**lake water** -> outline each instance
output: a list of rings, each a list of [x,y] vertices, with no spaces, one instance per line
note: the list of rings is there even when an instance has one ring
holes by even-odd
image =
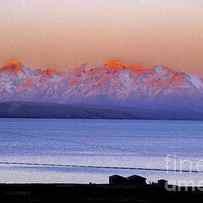
[[[117,174],[127,176],[135,174],[146,176],[151,181],[155,181],[161,178],[167,179],[172,183],[181,184],[192,182],[197,185],[203,185],[203,177],[201,181],[203,173],[203,121],[160,121],[138,120],[95,120],[73,119],[0,119],[0,182],[18,183],[19,182],[47,182],[86,183],[90,182],[103,183],[108,183],[108,175]],[[178,170],[186,170],[183,172]]]

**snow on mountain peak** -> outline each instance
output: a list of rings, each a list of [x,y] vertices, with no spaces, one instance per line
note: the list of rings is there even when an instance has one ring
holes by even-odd
[[[151,71],[151,68],[144,67],[143,65],[137,64],[132,64],[128,66],[128,70],[129,69],[133,71],[138,73],[142,73]]]
[[[0,70],[0,102],[4,99],[9,100],[15,99],[21,101],[43,101],[56,102],[58,101],[66,103],[74,101],[78,102],[79,101],[91,103],[97,102],[99,103],[113,101],[113,103],[126,102],[127,106],[129,101],[132,105],[136,101],[141,101],[145,102],[154,99],[166,99],[168,97],[172,97],[177,98],[177,94],[181,97],[194,95],[198,98],[203,96],[203,83],[201,79],[196,76],[181,73],[160,65],[153,68],[147,68],[141,65],[135,64],[125,64],[118,60],[110,60],[105,65],[100,67],[84,64],[68,72],[62,72],[52,68],[42,69],[32,69],[15,60],[11,60]],[[6,73],[1,71],[8,71],[9,74]],[[16,74],[10,74],[10,72],[14,73]]]
[[[154,67],[154,71],[157,73],[168,73],[170,71],[169,68],[166,67],[162,65],[159,65]]]
[[[188,74],[188,78],[191,83],[198,89],[203,89],[203,81],[197,76],[190,74]]]
[[[53,76],[58,74],[58,71],[54,68],[48,68],[44,70],[43,69],[42,73],[47,76],[52,77],[53,77]]]
[[[3,65],[3,68],[2,66],[1,71],[6,71],[8,72],[17,74],[18,73],[21,71],[22,71],[22,63],[20,61],[16,60],[11,60],[6,63],[8,64]]]
[[[147,68],[142,65],[138,64],[125,64],[118,60],[109,60],[106,64],[105,62],[105,66],[106,68],[114,71],[119,70],[123,70],[127,69],[134,72],[139,73],[146,72],[152,70],[149,68]]]
[[[120,70],[125,69],[129,66],[127,64],[123,64],[121,61],[117,60],[110,60],[105,63],[105,67],[111,70]]]

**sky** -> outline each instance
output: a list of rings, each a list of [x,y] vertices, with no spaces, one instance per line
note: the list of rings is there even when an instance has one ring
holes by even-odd
[[[162,64],[178,70],[195,73],[203,75],[203,0],[114,0],[5,0],[0,0],[0,28],[1,32],[0,37],[0,65],[11,59],[17,59],[30,66],[37,67],[56,67],[60,69],[67,69],[71,66],[83,63],[97,64],[104,63],[110,59],[118,59],[126,63],[136,63],[151,66]]]

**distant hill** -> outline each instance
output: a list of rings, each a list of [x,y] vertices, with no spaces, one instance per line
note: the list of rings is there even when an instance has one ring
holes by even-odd
[[[178,119],[187,120],[203,120],[203,113],[194,114],[188,114],[188,110],[183,111],[179,112],[166,111],[165,109],[149,109],[151,108],[142,109],[117,107],[113,107],[87,106],[86,107],[74,105],[43,103],[21,102],[5,102],[0,104],[0,117],[3,118],[65,118],[98,119],[158,119],[165,119],[174,120]]]

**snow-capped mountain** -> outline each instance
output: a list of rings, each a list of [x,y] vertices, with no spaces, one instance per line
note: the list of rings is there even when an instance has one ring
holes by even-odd
[[[51,69],[41,70],[43,69],[33,69],[26,66],[17,61],[11,61],[0,69],[0,102],[10,102],[14,101],[23,102],[33,102],[52,103],[86,105],[91,105],[105,107],[125,107],[141,109],[145,110],[149,108],[156,110],[160,109],[182,111],[192,110],[197,113],[202,108],[203,90],[203,81],[200,77],[182,72],[176,71],[163,66],[156,66],[152,68],[146,68],[140,65],[133,64],[133,65],[124,64],[119,61],[113,60],[99,67],[85,64],[70,71],[62,72]]]

